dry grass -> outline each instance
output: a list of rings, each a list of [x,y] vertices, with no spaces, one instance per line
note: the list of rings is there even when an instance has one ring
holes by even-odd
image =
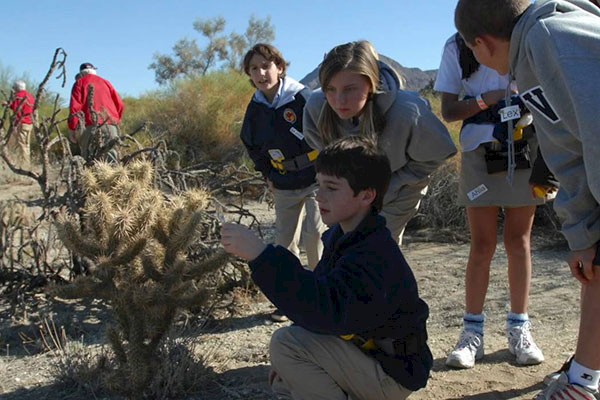
[[[182,398],[205,391],[209,380],[214,377],[213,371],[205,366],[209,363],[205,352],[199,351],[202,341],[201,336],[188,335],[178,332],[168,336],[157,353],[156,370],[143,393],[136,396],[140,398],[162,400]],[[106,346],[86,346],[80,342],[69,342],[64,348],[64,350],[52,365],[51,372],[59,389],[66,398],[97,398],[114,396],[122,387],[115,387],[115,383],[127,378],[122,373],[116,357]],[[124,380],[120,385],[128,385]]]
[[[460,160],[460,153],[445,163],[433,173],[427,194],[422,201],[417,216],[410,221],[406,229],[420,231],[419,236],[427,236],[430,240],[446,242],[450,241],[454,242],[468,240],[468,229],[464,209],[456,204],[456,198],[458,187]]]

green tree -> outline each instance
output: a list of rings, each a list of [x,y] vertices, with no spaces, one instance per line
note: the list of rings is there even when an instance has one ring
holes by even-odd
[[[271,43],[275,37],[274,28],[271,23],[270,17],[261,20],[252,15],[244,35],[233,32],[228,35],[225,33],[226,21],[222,16],[206,20],[200,19],[196,20],[193,25],[195,31],[199,32],[208,42],[204,48],[200,47],[195,39],[180,39],[173,47],[173,55],[155,54],[154,61],[149,65],[149,69],[154,70],[156,82],[162,85],[180,77],[204,76],[208,71],[219,66],[232,69],[241,70],[242,59],[247,50],[256,43],[261,42]]]

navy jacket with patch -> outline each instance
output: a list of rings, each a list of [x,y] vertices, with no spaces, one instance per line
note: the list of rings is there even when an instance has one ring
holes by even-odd
[[[355,230],[346,234],[336,225],[323,234],[323,239],[325,247],[322,258],[313,272],[305,269],[293,254],[283,247],[270,245],[254,260],[249,263],[254,281],[273,304],[299,326],[316,333],[334,335],[359,334],[366,338],[390,338],[402,341],[407,338],[417,336],[424,340],[417,353],[407,356],[389,355],[378,351],[374,356],[381,364],[385,372],[403,386],[414,391],[426,385],[433,362],[431,353],[425,341],[427,337],[426,323],[429,313],[428,306],[419,296],[416,280],[400,249],[385,226],[385,221],[383,217],[372,214],[365,218]]]
[[[275,107],[271,107],[253,98],[247,108],[240,136],[257,171],[261,172],[264,178],[269,179],[277,189],[286,190],[300,189],[305,188],[315,183],[315,176],[314,165],[298,171],[288,171],[283,174],[273,167],[270,161],[269,149],[275,149],[281,152],[287,161],[297,156],[311,152],[312,148],[308,145],[302,135],[303,128],[302,123],[304,106],[311,93],[310,89],[306,88],[296,91],[303,86],[286,77],[282,82],[283,88],[281,95],[286,98]],[[296,88],[294,93],[289,92],[287,85]]]

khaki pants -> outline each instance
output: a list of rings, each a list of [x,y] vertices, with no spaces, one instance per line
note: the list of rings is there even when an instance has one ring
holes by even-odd
[[[394,239],[401,245],[405,228],[408,222],[416,215],[422,199],[427,192],[427,184],[419,186],[415,185],[414,187],[406,186],[399,192],[395,194],[396,197],[392,198],[389,202],[385,203],[380,214],[386,218],[386,226],[390,231]],[[383,201],[387,200],[387,194]]]
[[[273,192],[275,207],[276,221],[276,234],[275,243],[286,248],[298,256],[300,255],[299,245],[301,236],[303,243],[305,249],[309,268],[314,270],[320,258],[323,250],[323,245],[321,239],[321,235],[327,228],[321,219],[319,209],[316,200],[316,186],[313,185],[306,188],[294,190],[284,190],[274,189]]]
[[[399,384],[384,372],[380,364],[374,359],[366,355],[353,344],[333,335],[319,335],[295,325],[278,329],[273,335],[270,344],[270,353],[272,368],[277,374],[272,384],[272,389],[279,399],[314,400],[402,400],[407,398],[412,392]]]
[[[119,137],[119,128],[115,125],[104,124],[99,126],[88,126],[86,127],[78,140],[81,156],[87,161],[96,160],[100,160],[114,163],[118,161],[119,159],[117,151],[114,147],[101,157],[97,154],[101,148],[107,144],[111,139]]]
[[[23,124],[21,123],[16,126],[11,134],[7,144],[10,158],[15,167],[22,169],[29,170],[31,166],[30,159],[30,136],[33,129],[33,124]]]

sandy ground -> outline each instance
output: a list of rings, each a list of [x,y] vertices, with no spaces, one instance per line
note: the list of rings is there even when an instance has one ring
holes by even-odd
[[[517,365],[507,349],[504,326],[508,305],[506,258],[502,245],[498,246],[497,254],[493,262],[486,306],[487,322],[485,340],[485,357],[471,370],[449,370],[444,364],[447,353],[455,344],[461,327],[464,295],[463,283],[465,266],[469,249],[468,243],[450,243],[430,242],[418,232],[407,232],[403,250],[416,275],[422,296],[430,306],[429,335],[435,362],[428,386],[410,397],[414,399],[530,399],[542,387],[540,382],[545,374],[559,367],[574,349],[578,322],[578,286],[570,274],[564,260],[567,254],[565,242],[542,240],[534,229],[533,263],[534,267],[530,300],[530,314],[533,324],[534,338],[545,354],[546,362],[538,366],[522,367]],[[262,298],[243,301],[234,314],[226,315],[209,331],[201,331],[206,351],[210,353],[210,364],[218,374],[215,383],[219,391],[207,397],[193,397],[189,398],[234,399],[272,399],[266,380],[268,372],[268,344],[271,333],[281,326],[270,322],[268,316],[272,306]],[[66,398],[56,388],[48,367],[55,357],[52,353],[28,355],[23,337],[19,333],[30,333],[37,327],[33,318],[27,326],[20,315],[20,325],[0,309],[0,400],[17,399],[59,399]],[[56,316],[66,323],[72,338],[82,340],[88,345],[97,344],[101,336],[98,332],[102,321],[102,311],[89,305],[78,308],[72,305],[63,309],[71,315]],[[38,189],[34,186],[5,183],[0,186],[0,197],[6,199],[8,192],[23,199]],[[272,223],[272,212],[263,205],[257,205],[261,222],[268,230]]]

